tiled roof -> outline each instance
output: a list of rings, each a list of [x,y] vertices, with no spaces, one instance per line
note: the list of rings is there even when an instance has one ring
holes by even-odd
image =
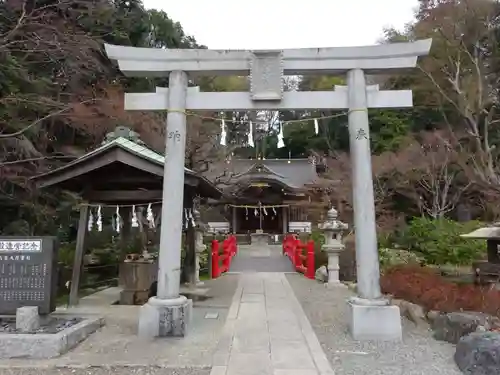
[[[311,163],[308,159],[267,159],[263,160],[247,159],[233,159],[230,163],[225,165],[233,177],[230,179],[235,183],[239,181],[246,180],[273,179],[293,189],[299,189],[308,184],[316,182],[319,178],[316,171],[315,165]],[[213,181],[217,178],[217,174],[214,169],[207,178]],[[257,170],[258,165],[263,167],[261,171]]]
[[[116,146],[118,146],[131,152],[141,157],[160,164],[164,164],[165,160],[164,156],[142,145],[138,144],[123,137],[119,137],[106,143],[100,147],[86,154],[80,158],[77,159],[73,162],[77,162],[84,158],[87,158],[93,155],[101,152],[109,148]],[[195,173],[190,169],[184,168],[186,172],[191,173]]]
[[[147,161],[163,167],[165,160],[164,156],[142,145],[123,137],[118,137],[105,143],[101,146],[70,162],[58,168],[33,177],[31,179],[38,182],[49,179],[55,175],[71,169],[91,158],[97,157],[108,150],[118,147],[127,152]],[[195,177],[201,182],[200,189],[203,189],[205,196],[218,198],[223,193],[216,186],[205,177],[188,168],[184,167],[185,174]]]
[[[486,227],[480,228],[474,231],[467,234],[463,234],[460,236],[464,238],[477,239],[500,239],[500,227],[496,226],[491,226],[493,227]]]

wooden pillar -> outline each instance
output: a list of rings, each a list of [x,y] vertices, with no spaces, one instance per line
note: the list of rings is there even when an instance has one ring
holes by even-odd
[[[283,230],[283,234],[287,234],[288,232],[288,208],[286,207],[282,207],[282,212]]]
[[[237,224],[238,224],[237,213],[237,209],[236,207],[232,207],[232,233],[235,234],[236,234],[238,229]]]
[[[131,217],[132,207],[128,206],[123,206],[125,207],[120,207],[120,217],[121,215],[123,226],[122,224],[120,235],[120,242],[122,255],[126,254],[125,253],[125,249],[130,245],[131,233]]]
[[[86,203],[80,207],[80,214],[77,233],[76,247],[73,265],[72,274],[71,286],[70,287],[69,306],[76,306],[78,303],[78,294],[81,274],[83,262],[83,258],[85,253],[85,239],[87,231],[87,225],[89,214],[89,207]]]

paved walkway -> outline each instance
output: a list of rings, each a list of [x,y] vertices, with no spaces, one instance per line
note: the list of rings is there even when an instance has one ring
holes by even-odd
[[[236,273],[245,272],[295,272],[291,263],[288,257],[282,254],[282,245],[270,245],[258,247],[254,245],[238,245],[238,253],[232,261],[230,272]]]
[[[248,273],[241,273],[238,287],[235,293],[217,349],[214,355],[211,375],[333,375],[330,365],[306,316],[294,294],[283,272],[268,272]]]

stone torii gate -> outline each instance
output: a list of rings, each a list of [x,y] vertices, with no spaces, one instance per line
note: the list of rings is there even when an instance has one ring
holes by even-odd
[[[184,163],[186,135],[186,110],[277,110],[348,109],[348,118],[352,167],[355,235],[358,287],[358,296],[348,301],[350,312],[349,327],[354,339],[400,339],[402,334],[399,307],[390,305],[382,296],[379,283],[379,271],[368,115],[367,108],[403,108],[412,106],[412,90],[394,91],[380,91],[377,86],[367,86],[365,74],[393,73],[416,67],[418,57],[428,54],[433,40],[428,39],[415,42],[356,47],[272,50],[259,51],[190,49],[156,49],[106,45],[106,51],[110,59],[117,60],[119,68],[126,76],[158,77],[169,76],[169,88],[159,88],[153,93],[129,93],[125,95],[125,110],[168,111],[166,130],[166,156],[163,189],[162,222],[159,259],[158,292],[142,309],[139,320],[139,334],[145,336],[182,336],[186,333],[192,304],[179,293]],[[337,86],[331,91],[297,92],[283,92],[283,75],[321,75],[325,74],[347,74],[347,86]],[[251,86],[250,92],[200,92],[198,88],[188,88],[188,77],[202,75],[229,75],[250,76]]]

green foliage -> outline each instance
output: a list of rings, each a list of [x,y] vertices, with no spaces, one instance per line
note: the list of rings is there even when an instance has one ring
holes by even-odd
[[[76,243],[74,242],[66,242],[60,244],[58,254],[58,262],[64,266],[67,267],[72,267],[74,262],[75,251]]]
[[[442,264],[469,265],[473,260],[480,259],[485,255],[486,245],[485,240],[474,240],[461,238],[460,235],[465,234],[481,227],[481,223],[477,221],[473,221],[462,223],[447,219],[431,219],[422,217],[413,219],[411,223],[400,233],[397,239],[397,244],[406,249],[419,255],[426,264]]]
[[[347,124],[347,116],[340,116],[319,121],[319,134],[315,134],[312,121],[296,122],[287,124],[284,128],[284,140],[286,147],[281,149],[277,149],[277,133],[273,132],[266,137],[266,157],[287,158],[290,152],[293,157],[305,157],[312,150],[322,153],[326,153],[330,150],[336,150],[349,151],[349,136]],[[401,146],[411,130],[411,119],[408,113],[400,111],[378,110],[370,110],[370,116],[371,146],[374,153],[379,154],[386,151],[396,152]],[[307,117],[318,117],[324,115],[320,113],[314,113]]]
[[[303,122],[296,122],[288,124],[284,127],[284,142],[287,147],[279,149],[277,147],[277,134],[271,134],[266,139],[266,157],[273,158],[288,158],[290,151],[292,156],[297,157],[307,157],[310,150],[324,151],[328,150],[328,143],[324,136],[314,134],[314,127],[311,121],[307,121]]]
[[[123,77],[113,62],[105,57],[103,43],[127,45],[142,47],[177,48],[200,47],[193,38],[185,34],[181,25],[173,20],[164,11],[146,10],[142,0],[115,0],[99,2],[85,0],[76,2],[45,0],[28,4],[26,9],[16,2],[0,2],[0,32],[3,37],[0,44],[0,124],[3,137],[0,141],[0,206],[2,213],[0,220],[0,234],[56,235],[65,243],[73,242],[75,238],[67,238],[68,227],[75,231],[78,214],[72,198],[51,189],[34,190],[28,178],[59,166],[71,159],[42,159],[45,155],[69,156],[93,148],[101,142],[105,127],[93,124],[100,116],[114,121],[116,114],[108,102],[108,89],[120,88],[131,91],[152,91],[156,85],[166,85],[166,80]],[[16,163],[28,159],[36,159],[30,163]],[[5,137],[14,132],[20,132],[17,136]],[[68,110],[76,104],[76,110]],[[13,165],[4,165],[5,161]]]
[[[386,151],[390,151],[394,152],[398,150],[407,136],[410,130],[410,121],[408,113],[404,112],[390,111],[370,111],[371,146],[374,153],[378,154]]]

